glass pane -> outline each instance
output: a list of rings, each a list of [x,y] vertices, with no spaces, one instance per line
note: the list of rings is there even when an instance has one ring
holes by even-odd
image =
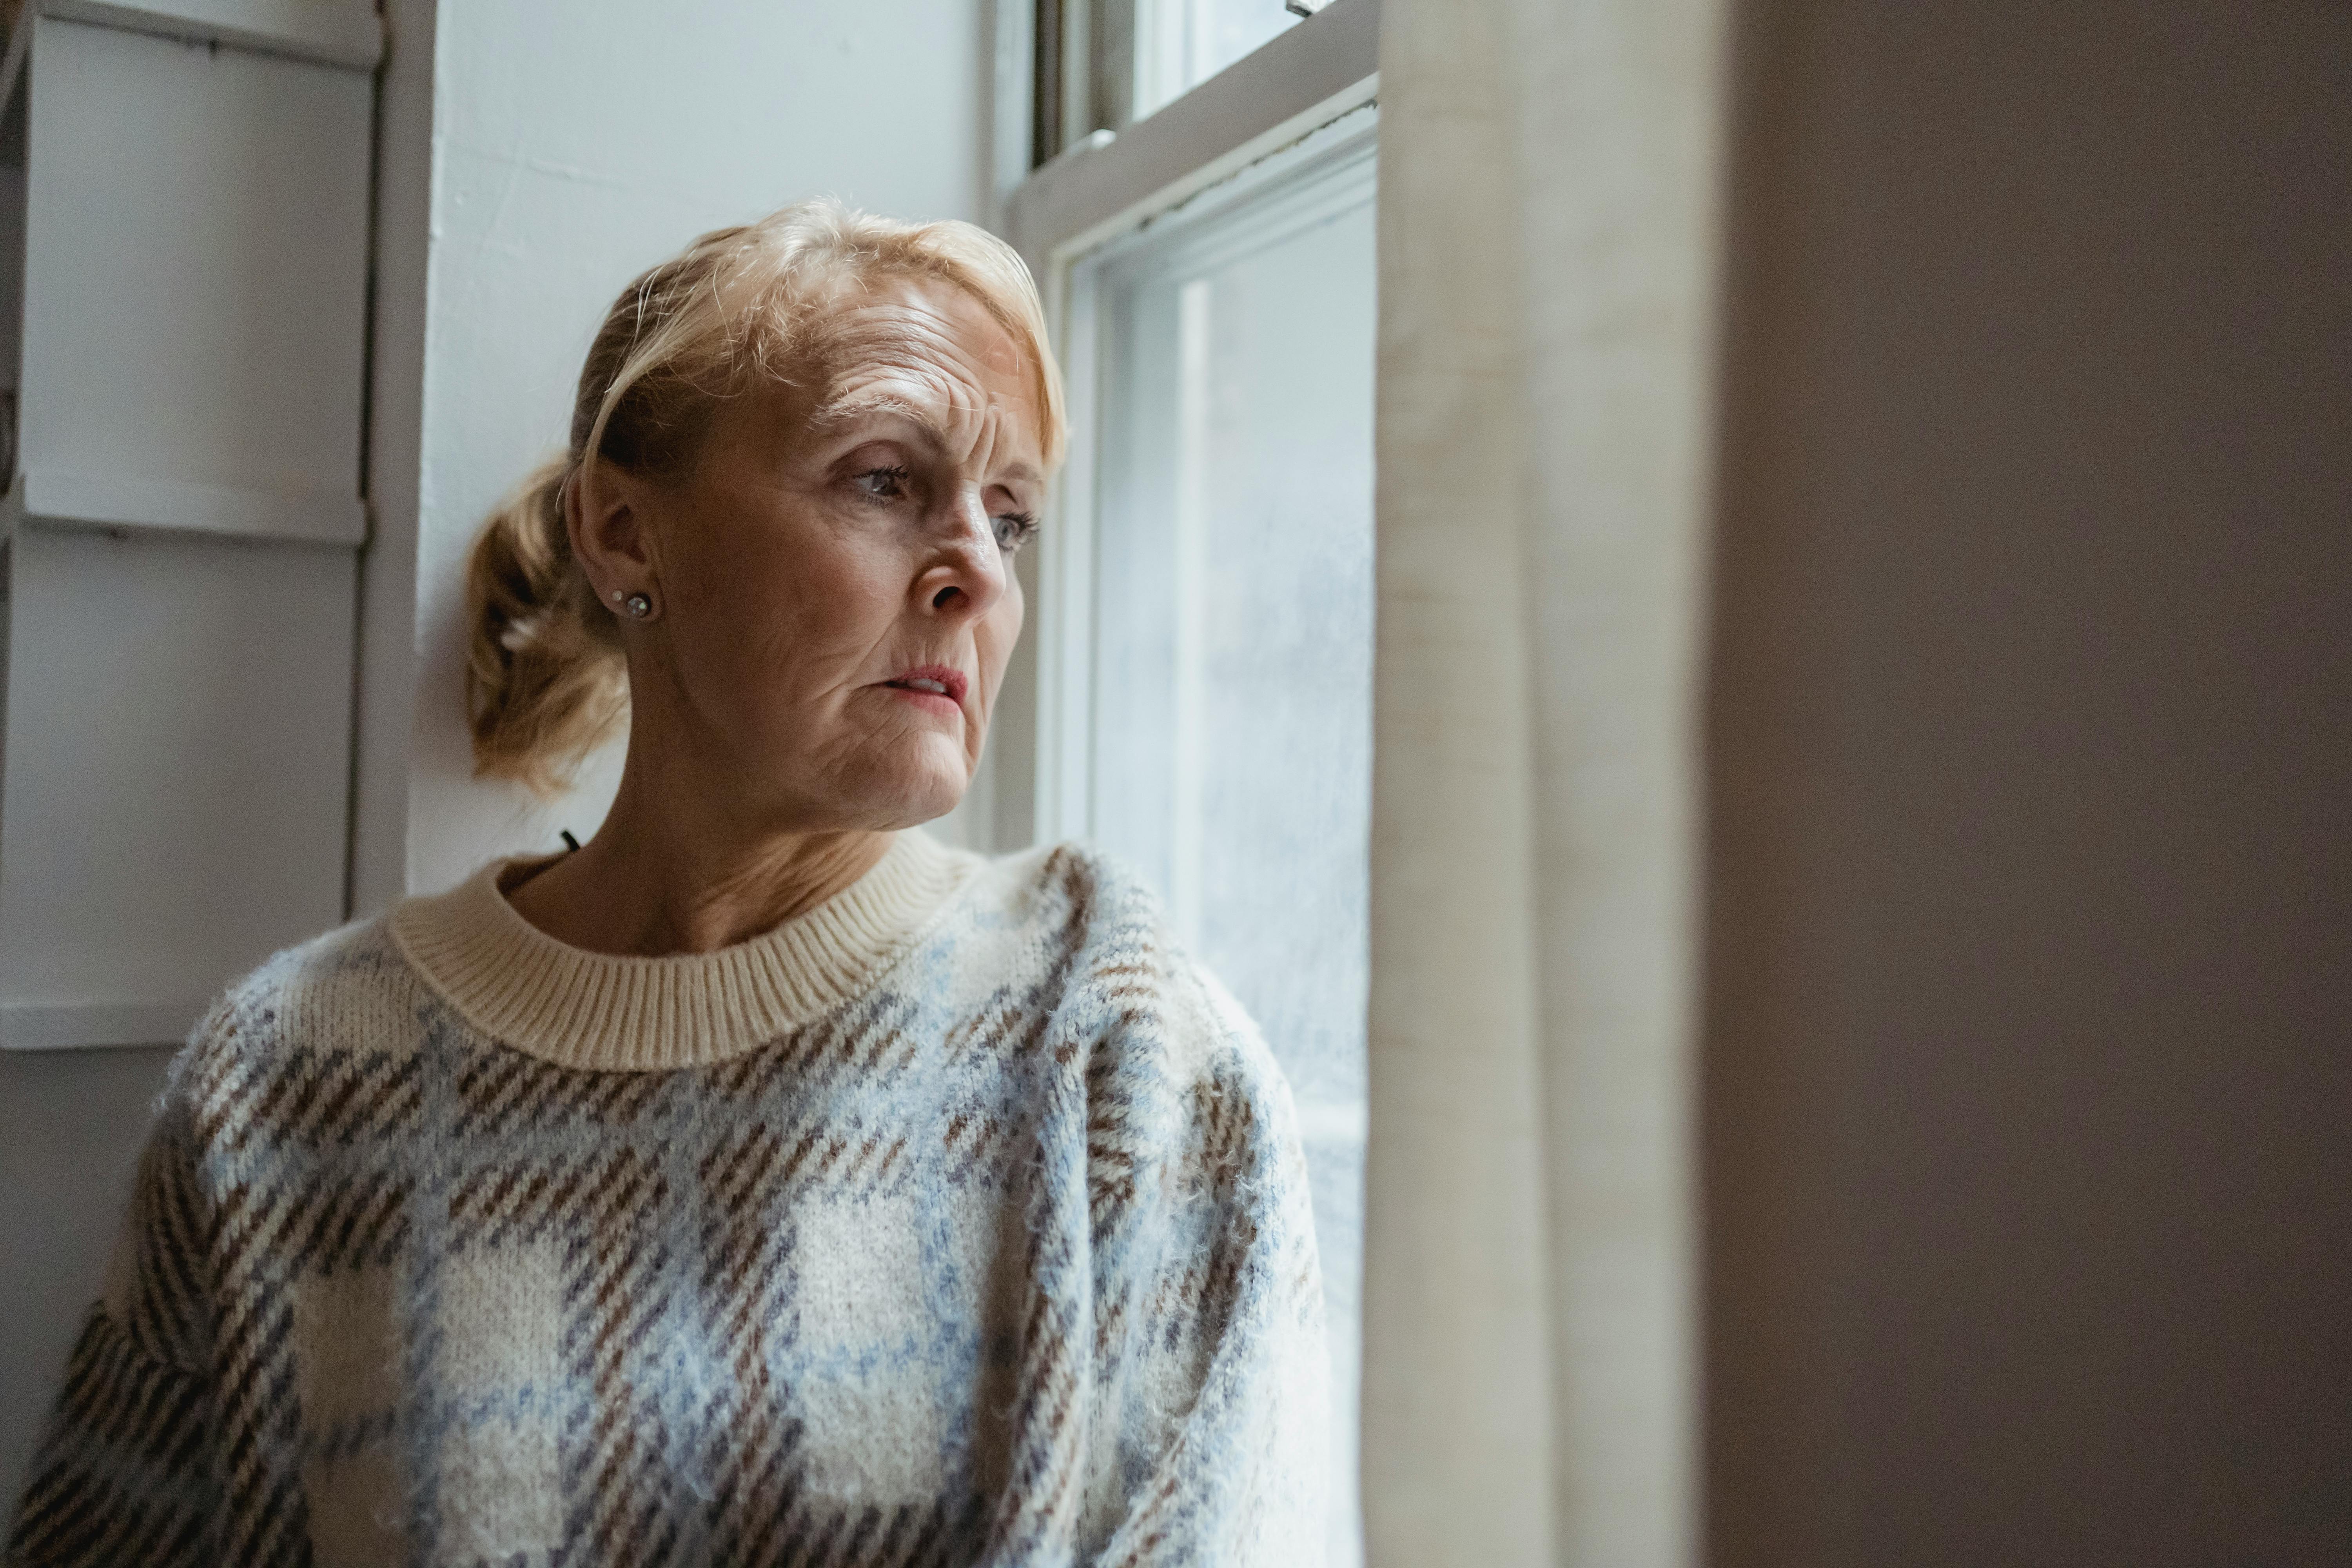
[[[1257,1019],[1293,1085],[1307,1135],[1332,1335],[1337,1458],[1333,1562],[1360,1561],[1354,1470],[1363,1131],[1371,669],[1374,236],[1370,144],[1358,148],[1100,263],[1095,288],[1103,361],[1090,816],[1096,837],[1156,881],[1182,935]]]
[[[1043,0],[1038,14],[1034,157],[1039,164],[1096,130],[1121,131],[1243,58],[1302,19],[1279,0]]]
[[[1133,0],[1133,119],[1143,118],[1186,90],[1244,57],[1302,18],[1286,9],[1284,0]]]

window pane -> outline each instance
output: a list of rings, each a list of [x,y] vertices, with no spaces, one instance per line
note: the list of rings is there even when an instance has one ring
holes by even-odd
[[[1094,290],[1103,346],[1090,819],[1097,837],[1158,883],[1180,931],[1258,1020],[1294,1087],[1307,1139],[1333,1341],[1337,1459],[1333,1562],[1358,1561],[1354,1461],[1363,1125],[1372,594],[1373,205],[1369,137],[1349,156],[1335,153],[1211,217],[1177,223],[1098,266]]]
[[[1249,54],[1302,19],[1280,0],[1041,0],[1037,15],[1033,156],[1040,164],[1094,131],[1122,131]]]
[[[1287,10],[1282,0],[1133,0],[1133,119],[1143,118],[1193,86],[1244,57],[1302,18]]]

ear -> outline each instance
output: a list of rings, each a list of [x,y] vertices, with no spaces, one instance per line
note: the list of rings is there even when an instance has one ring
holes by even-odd
[[[657,573],[649,507],[651,487],[640,477],[603,459],[590,459],[564,489],[565,521],[571,547],[602,601],[610,608],[617,596],[636,593],[655,595]]]

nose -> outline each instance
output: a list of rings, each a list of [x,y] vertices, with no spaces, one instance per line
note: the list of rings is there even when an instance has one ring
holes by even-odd
[[[960,492],[929,557],[913,583],[919,606],[928,614],[964,620],[975,619],[986,614],[1006,590],[1007,563],[977,487]]]

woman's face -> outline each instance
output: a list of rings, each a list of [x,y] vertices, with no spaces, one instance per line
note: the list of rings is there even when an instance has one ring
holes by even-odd
[[[687,766],[762,816],[803,829],[892,828],[932,819],[954,806],[971,779],[1024,605],[1011,563],[1043,500],[1042,411],[1018,343],[963,289],[929,281],[885,283],[852,298],[829,322],[824,384],[796,389],[772,384],[724,405],[688,475],[668,484],[626,481],[621,490],[644,514],[642,554],[660,613],[630,631],[633,726],[670,766]]]

